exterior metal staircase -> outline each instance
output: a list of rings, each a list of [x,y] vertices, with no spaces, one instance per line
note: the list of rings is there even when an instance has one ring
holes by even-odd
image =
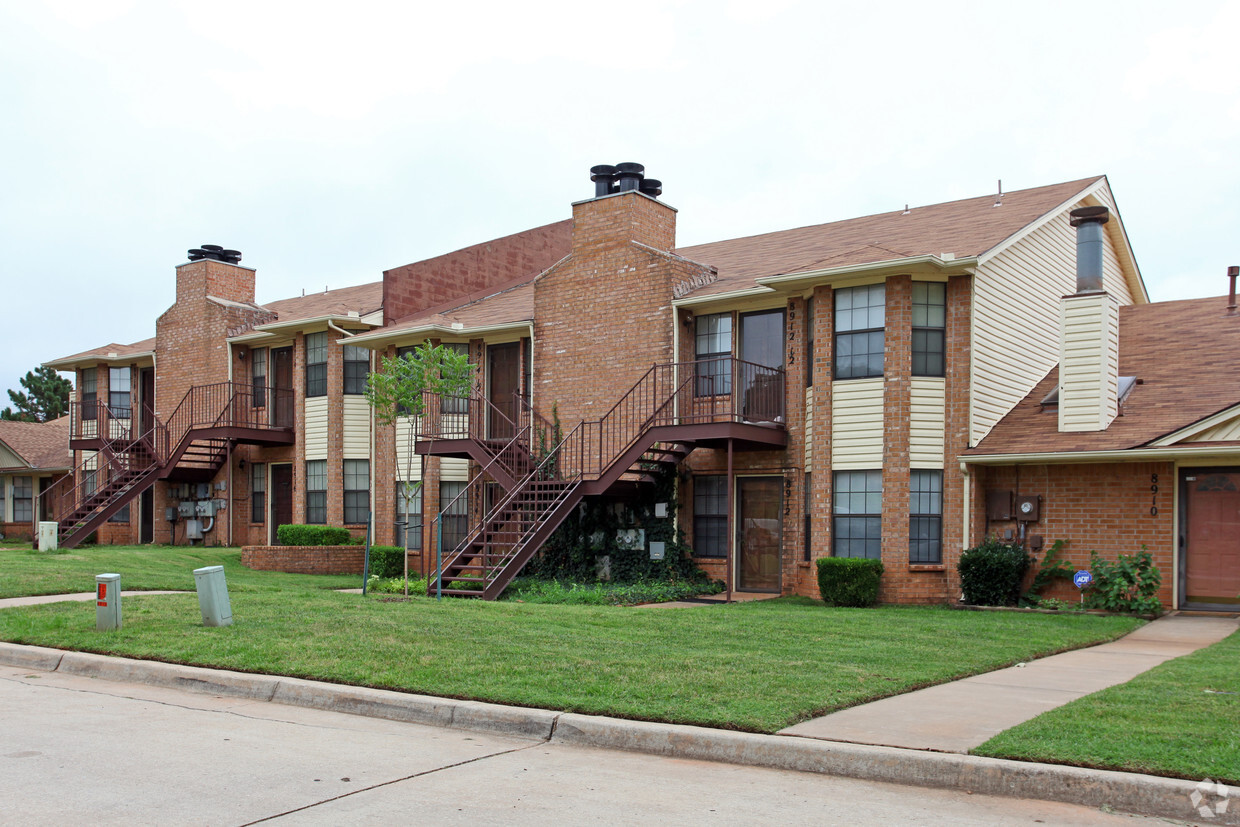
[[[730,358],[694,362],[655,365],[599,420],[579,423],[533,463],[531,469],[492,504],[487,501],[488,476],[499,463],[493,459],[452,503],[442,504],[435,537],[443,538],[443,513],[469,512],[471,522],[463,540],[452,548],[444,548],[438,575],[430,577],[427,592],[495,600],[584,497],[611,494],[653,481],[653,467],[674,467],[697,446],[720,445],[735,439],[753,447],[772,448],[785,445],[783,371]],[[528,437],[536,432],[549,433],[549,423],[530,408],[510,450],[530,454]],[[431,432],[417,450],[438,454],[439,437]],[[481,441],[467,434],[457,439]]]
[[[276,399],[292,391],[271,389],[266,404],[255,408],[252,387],[241,383],[219,383],[191,388],[165,424],[148,412],[149,429],[135,437],[132,409],[115,409],[100,403],[72,403],[71,408],[71,448],[94,451],[74,471],[41,493],[42,514],[56,514],[59,547],[74,548],[160,478],[182,481],[210,481],[227,459],[230,441],[281,444],[293,442],[291,424],[272,424],[273,413],[289,406],[275,404]]]

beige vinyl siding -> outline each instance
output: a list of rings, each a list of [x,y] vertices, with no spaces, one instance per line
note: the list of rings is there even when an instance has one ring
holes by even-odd
[[[365,396],[346,395],[343,400],[343,459],[368,459],[370,455],[370,436],[371,410]]]
[[[396,420],[396,457],[397,461],[396,474],[397,481],[415,481],[421,479],[421,467],[420,456],[411,449],[410,434],[414,426],[413,420],[407,416]]]
[[[1060,353],[1060,381],[1058,415],[1058,428],[1062,433],[1104,430],[1116,416],[1118,383],[1118,309],[1114,299],[1103,292],[1081,296],[1074,296],[1063,300],[1060,317],[1063,331]]]
[[[1103,285],[1105,290],[1117,299],[1120,305],[1129,304],[1135,301],[1135,297],[1123,270],[1112,236],[1121,232],[1115,216],[1116,209],[1114,200],[1106,187],[1102,187],[1091,197],[1084,200],[1085,205],[1100,205],[1108,207],[1112,214],[1112,219],[1104,228],[1105,243],[1103,254]],[[1075,279],[1075,258],[1073,258],[1073,279]]]
[[[945,379],[935,377],[914,377],[911,381],[910,433],[909,446],[910,467],[916,469],[942,469],[945,464]]]
[[[814,415],[813,402],[813,387],[807,387],[805,391],[805,416],[804,439],[804,472],[812,472]]]
[[[313,397],[305,400],[304,423],[305,443],[305,460],[326,460],[328,455],[328,399],[324,397]]]
[[[835,381],[832,386],[831,435],[831,470],[860,470],[881,468],[883,463],[883,408],[884,378],[876,377],[867,379]]]
[[[440,458],[440,477],[441,481],[459,482],[468,482],[469,478],[469,460],[462,458]]]
[[[1198,442],[1231,441],[1240,440],[1240,416],[1229,421],[1221,423],[1192,437],[1189,441]]]
[[[1058,363],[1059,351],[1059,304],[1062,297],[1076,291],[1076,233],[1064,211],[978,268],[974,281],[972,331],[973,356],[971,385],[970,442],[975,444]],[[1104,285],[1121,305],[1132,303],[1132,295],[1124,277],[1109,233],[1104,247]]]
[[[0,444],[0,467],[9,468],[22,468],[28,464],[5,445]]]

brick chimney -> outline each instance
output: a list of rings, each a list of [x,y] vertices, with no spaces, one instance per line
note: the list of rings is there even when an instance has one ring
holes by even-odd
[[[1110,214],[1105,206],[1079,208],[1072,211],[1070,222],[1077,231],[1077,292],[1061,299],[1058,430],[1062,432],[1085,432],[1105,430],[1118,414],[1118,303],[1103,288],[1103,254],[1105,246],[1105,226]]]
[[[572,250],[570,256],[543,274],[535,283],[535,398],[539,409],[547,413],[555,402],[566,426],[601,417],[652,364],[673,361],[672,311],[671,306],[673,283],[684,278],[685,262],[674,255],[676,210],[660,201],[661,183],[645,177],[641,164],[598,165],[591,170],[595,196],[573,204]]]

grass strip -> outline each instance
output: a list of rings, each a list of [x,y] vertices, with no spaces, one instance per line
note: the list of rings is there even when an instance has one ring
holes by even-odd
[[[125,598],[123,630],[96,633],[93,604],[59,603],[0,611],[0,640],[385,688],[419,693],[648,720],[770,732],[829,711],[1121,636],[1141,624],[1132,618],[951,611],[940,607],[833,609],[803,598],[669,610],[414,598],[407,601],[328,592],[306,587],[261,588],[253,585],[232,594],[233,627],[203,628],[195,595]]]
[[[1240,631],[1220,642],[1184,657],[1170,660],[1128,682],[1094,693],[997,735],[972,751],[979,755],[1145,773],[1197,780],[1207,777],[1232,785],[1240,784]]]

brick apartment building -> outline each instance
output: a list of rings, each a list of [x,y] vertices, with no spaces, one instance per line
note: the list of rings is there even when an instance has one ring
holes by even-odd
[[[960,552],[992,532],[1037,548],[1065,539],[1068,559],[1083,567],[1093,549],[1108,556],[1150,548],[1163,571],[1165,605],[1233,607],[1240,592],[1240,393],[1216,376],[1239,352],[1240,318],[1228,315],[1226,298],[1150,304],[1107,181],[1101,177],[684,248],[675,246],[676,213],[638,164],[594,168],[595,196],[575,203],[567,220],[384,272],[381,282],[257,305],[254,274],[230,251],[208,248],[177,269],[177,301],[156,323],[156,338],[126,346],[114,344],[47,363],[77,373],[71,440],[75,473],[43,495],[69,543],[94,530],[104,542],[273,543],[275,525],[302,522],[344,525],[359,534],[373,512],[376,542],[401,542],[399,483],[420,473],[419,453],[431,457],[409,539],[416,565],[427,566],[442,524],[448,588],[479,576],[492,597],[580,501],[641,499],[650,468],[675,468],[680,510],[665,517],[685,533],[698,566],[738,590],[816,595],[813,560],[831,554],[882,558],[885,568],[880,599],[891,602],[948,602],[960,597],[956,565]],[[436,400],[421,421],[377,426],[361,393],[368,369],[428,339],[465,350],[479,373],[473,398]],[[554,408],[565,428],[564,442],[537,449]],[[129,502],[129,522],[114,519]]]

